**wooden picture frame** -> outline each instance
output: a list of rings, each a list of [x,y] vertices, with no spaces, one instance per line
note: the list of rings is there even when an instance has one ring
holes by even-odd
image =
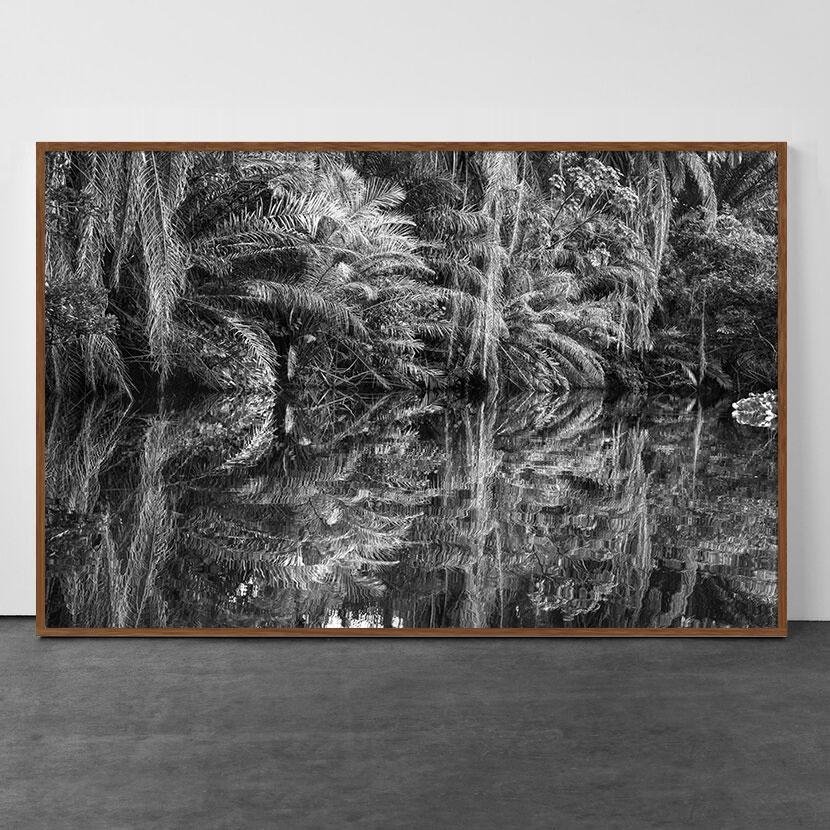
[[[707,637],[784,637],[787,633],[787,213],[787,142],[38,142],[36,150],[36,370],[37,390],[36,413],[36,532],[37,580],[36,633],[45,637],[358,637],[362,636],[431,637],[630,637],[634,636]],[[702,152],[706,151],[773,152],[777,154],[778,192],[778,482],[778,577],[777,626],[767,628],[361,628],[97,628],[51,627],[46,625],[46,451],[46,361],[45,316],[46,154],[61,151],[144,151],[171,152],[182,151],[391,151],[662,152]]]

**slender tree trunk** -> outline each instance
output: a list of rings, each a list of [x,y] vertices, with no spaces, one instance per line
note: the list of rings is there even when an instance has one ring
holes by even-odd
[[[697,405],[696,421],[694,434],[693,449],[692,486],[692,497],[691,504],[694,504],[696,488],[696,480],[698,463],[703,425],[704,421],[703,416],[703,408],[699,399]]]
[[[484,302],[484,327],[482,349],[482,377],[491,391],[497,388],[499,371],[498,360],[498,343],[497,316],[501,311],[498,301],[500,294],[500,282],[504,265],[501,232],[501,227],[503,216],[503,197],[501,176],[491,171],[488,177],[487,190],[485,197],[485,209],[489,213],[492,209],[492,250],[487,254]]]
[[[704,380],[706,369],[706,333],[705,324],[706,302],[706,291],[705,284],[702,288],[702,296],[700,308],[700,330],[698,356],[699,365],[698,366],[698,388],[700,388]]]
[[[522,171],[518,187],[518,195],[514,225],[507,257],[508,266],[516,248],[519,234],[520,222],[525,189],[526,157],[526,153],[523,154]]]
[[[296,372],[297,352],[296,348],[292,342],[288,347],[286,366],[286,375],[289,382],[293,380]]]

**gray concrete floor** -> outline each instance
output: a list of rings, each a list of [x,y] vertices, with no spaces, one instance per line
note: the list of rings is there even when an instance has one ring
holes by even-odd
[[[789,640],[103,640],[37,640],[31,619],[0,619],[0,828],[347,828],[830,828],[830,623],[793,624]]]

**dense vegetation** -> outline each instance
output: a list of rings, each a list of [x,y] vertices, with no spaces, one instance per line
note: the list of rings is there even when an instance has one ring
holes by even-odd
[[[771,154],[619,153],[145,153],[50,153],[47,166],[47,604],[49,624],[77,626],[560,626],[773,625],[776,599],[775,434],[743,424],[774,425],[776,365],[776,166]]]
[[[773,154],[613,153],[161,153],[50,153],[47,174],[47,340],[50,390],[106,389],[145,399],[167,387],[189,385],[219,390],[283,389],[292,384],[386,390],[407,387],[558,392],[572,387],[663,388],[764,391],[776,384],[776,168]]]

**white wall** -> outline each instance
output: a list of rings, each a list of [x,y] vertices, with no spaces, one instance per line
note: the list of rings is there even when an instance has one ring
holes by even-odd
[[[826,254],[830,149],[828,14],[824,0],[742,0],[648,1],[450,0],[280,3],[273,0],[3,1],[0,17],[0,425],[0,614],[32,614],[35,600],[34,333],[34,141],[39,140],[339,140],[786,140],[790,142],[789,285],[790,434],[789,439],[789,606],[792,619],[830,619],[830,553],[827,542],[830,448],[828,363],[830,332]]]

